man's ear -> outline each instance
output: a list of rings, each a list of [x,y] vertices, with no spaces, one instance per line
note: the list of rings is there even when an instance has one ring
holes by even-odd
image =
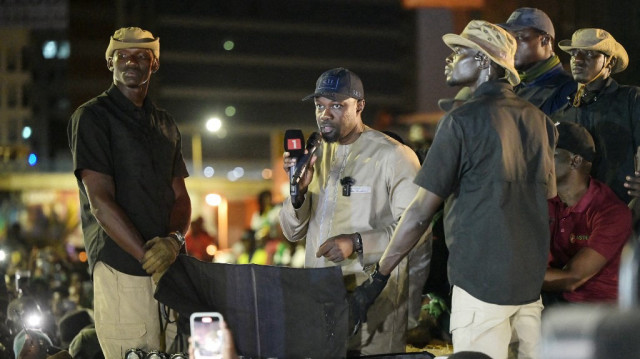
[[[112,72],[114,68],[113,63],[113,57],[109,57],[107,60],[107,66],[109,70],[110,71]]]
[[[154,73],[159,70],[160,64],[159,59],[154,57],[154,59],[152,65],[152,72]]]
[[[357,112],[362,112],[365,106],[365,100],[363,99],[357,102],[357,109],[356,107]]]
[[[479,58],[477,58],[479,65],[480,68],[482,69],[486,69],[491,66],[491,59],[486,55],[482,53],[479,53],[475,56],[478,57],[479,55]]]
[[[574,169],[577,169],[581,167],[583,161],[583,157],[579,155],[575,154],[571,157],[570,167]]]
[[[618,61],[616,57],[612,57],[607,66],[611,71],[612,71],[612,70],[615,66],[617,62]]]

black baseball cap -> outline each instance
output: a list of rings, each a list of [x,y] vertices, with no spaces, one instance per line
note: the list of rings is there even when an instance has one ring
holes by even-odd
[[[593,162],[596,153],[595,146],[592,136],[589,133],[584,127],[576,123],[570,122],[558,122],[556,126],[559,134],[558,139],[557,148],[563,149],[575,154],[577,154],[584,158],[586,161]]]
[[[541,10],[534,8],[524,7],[515,10],[510,16],[506,22],[498,25],[510,31],[516,31],[528,28],[533,28],[548,34],[555,39],[555,30],[551,20],[547,14]]]
[[[316,85],[315,92],[304,97],[302,101],[317,97],[325,97],[335,101],[339,100],[341,101],[350,98],[354,98],[361,101],[364,97],[364,92],[362,82],[356,74],[344,68],[334,68],[323,73],[317,80]]]

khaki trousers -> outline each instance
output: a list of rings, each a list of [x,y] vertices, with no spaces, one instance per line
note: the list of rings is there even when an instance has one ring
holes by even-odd
[[[176,333],[176,326],[171,324],[164,334],[157,301],[153,297],[155,286],[151,278],[146,276],[132,276],[119,272],[102,262],[97,262],[93,271],[94,292],[94,314],[96,330],[100,345],[106,359],[123,359],[126,351],[131,348],[138,348],[147,351],[155,350],[166,351],[165,344],[170,345]],[[166,338],[170,338],[168,342]]]
[[[543,308],[541,300],[525,305],[498,305],[485,302],[477,299],[459,287],[454,285],[452,295],[452,309],[450,326],[453,342],[454,352],[467,351],[481,352],[488,355],[493,359],[503,359],[515,357],[521,359],[537,359],[541,334],[541,312]],[[509,355],[509,344],[517,345],[517,356]]]

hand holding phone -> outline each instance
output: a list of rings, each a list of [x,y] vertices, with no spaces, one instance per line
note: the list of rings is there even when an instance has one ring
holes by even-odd
[[[190,327],[195,359],[218,359],[223,357],[224,337],[221,325],[223,318],[221,314],[216,312],[194,312],[190,318]]]

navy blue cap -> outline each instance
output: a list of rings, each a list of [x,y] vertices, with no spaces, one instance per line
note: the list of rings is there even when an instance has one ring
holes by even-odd
[[[524,7],[515,10],[510,16],[506,22],[498,25],[510,31],[516,31],[528,28],[533,28],[546,33],[555,39],[555,31],[551,20],[547,14],[541,10],[534,8]]]
[[[342,101],[348,98],[354,98],[361,101],[364,97],[364,92],[362,82],[356,74],[344,68],[335,68],[325,72],[317,79],[315,92],[306,96],[302,99],[303,101],[317,97],[325,97],[335,101],[338,100]]]
[[[577,123],[569,122],[560,122],[556,124],[558,132],[557,148],[563,149],[575,154],[577,154],[584,158],[586,161],[593,162],[596,153],[594,141],[587,129]]]

